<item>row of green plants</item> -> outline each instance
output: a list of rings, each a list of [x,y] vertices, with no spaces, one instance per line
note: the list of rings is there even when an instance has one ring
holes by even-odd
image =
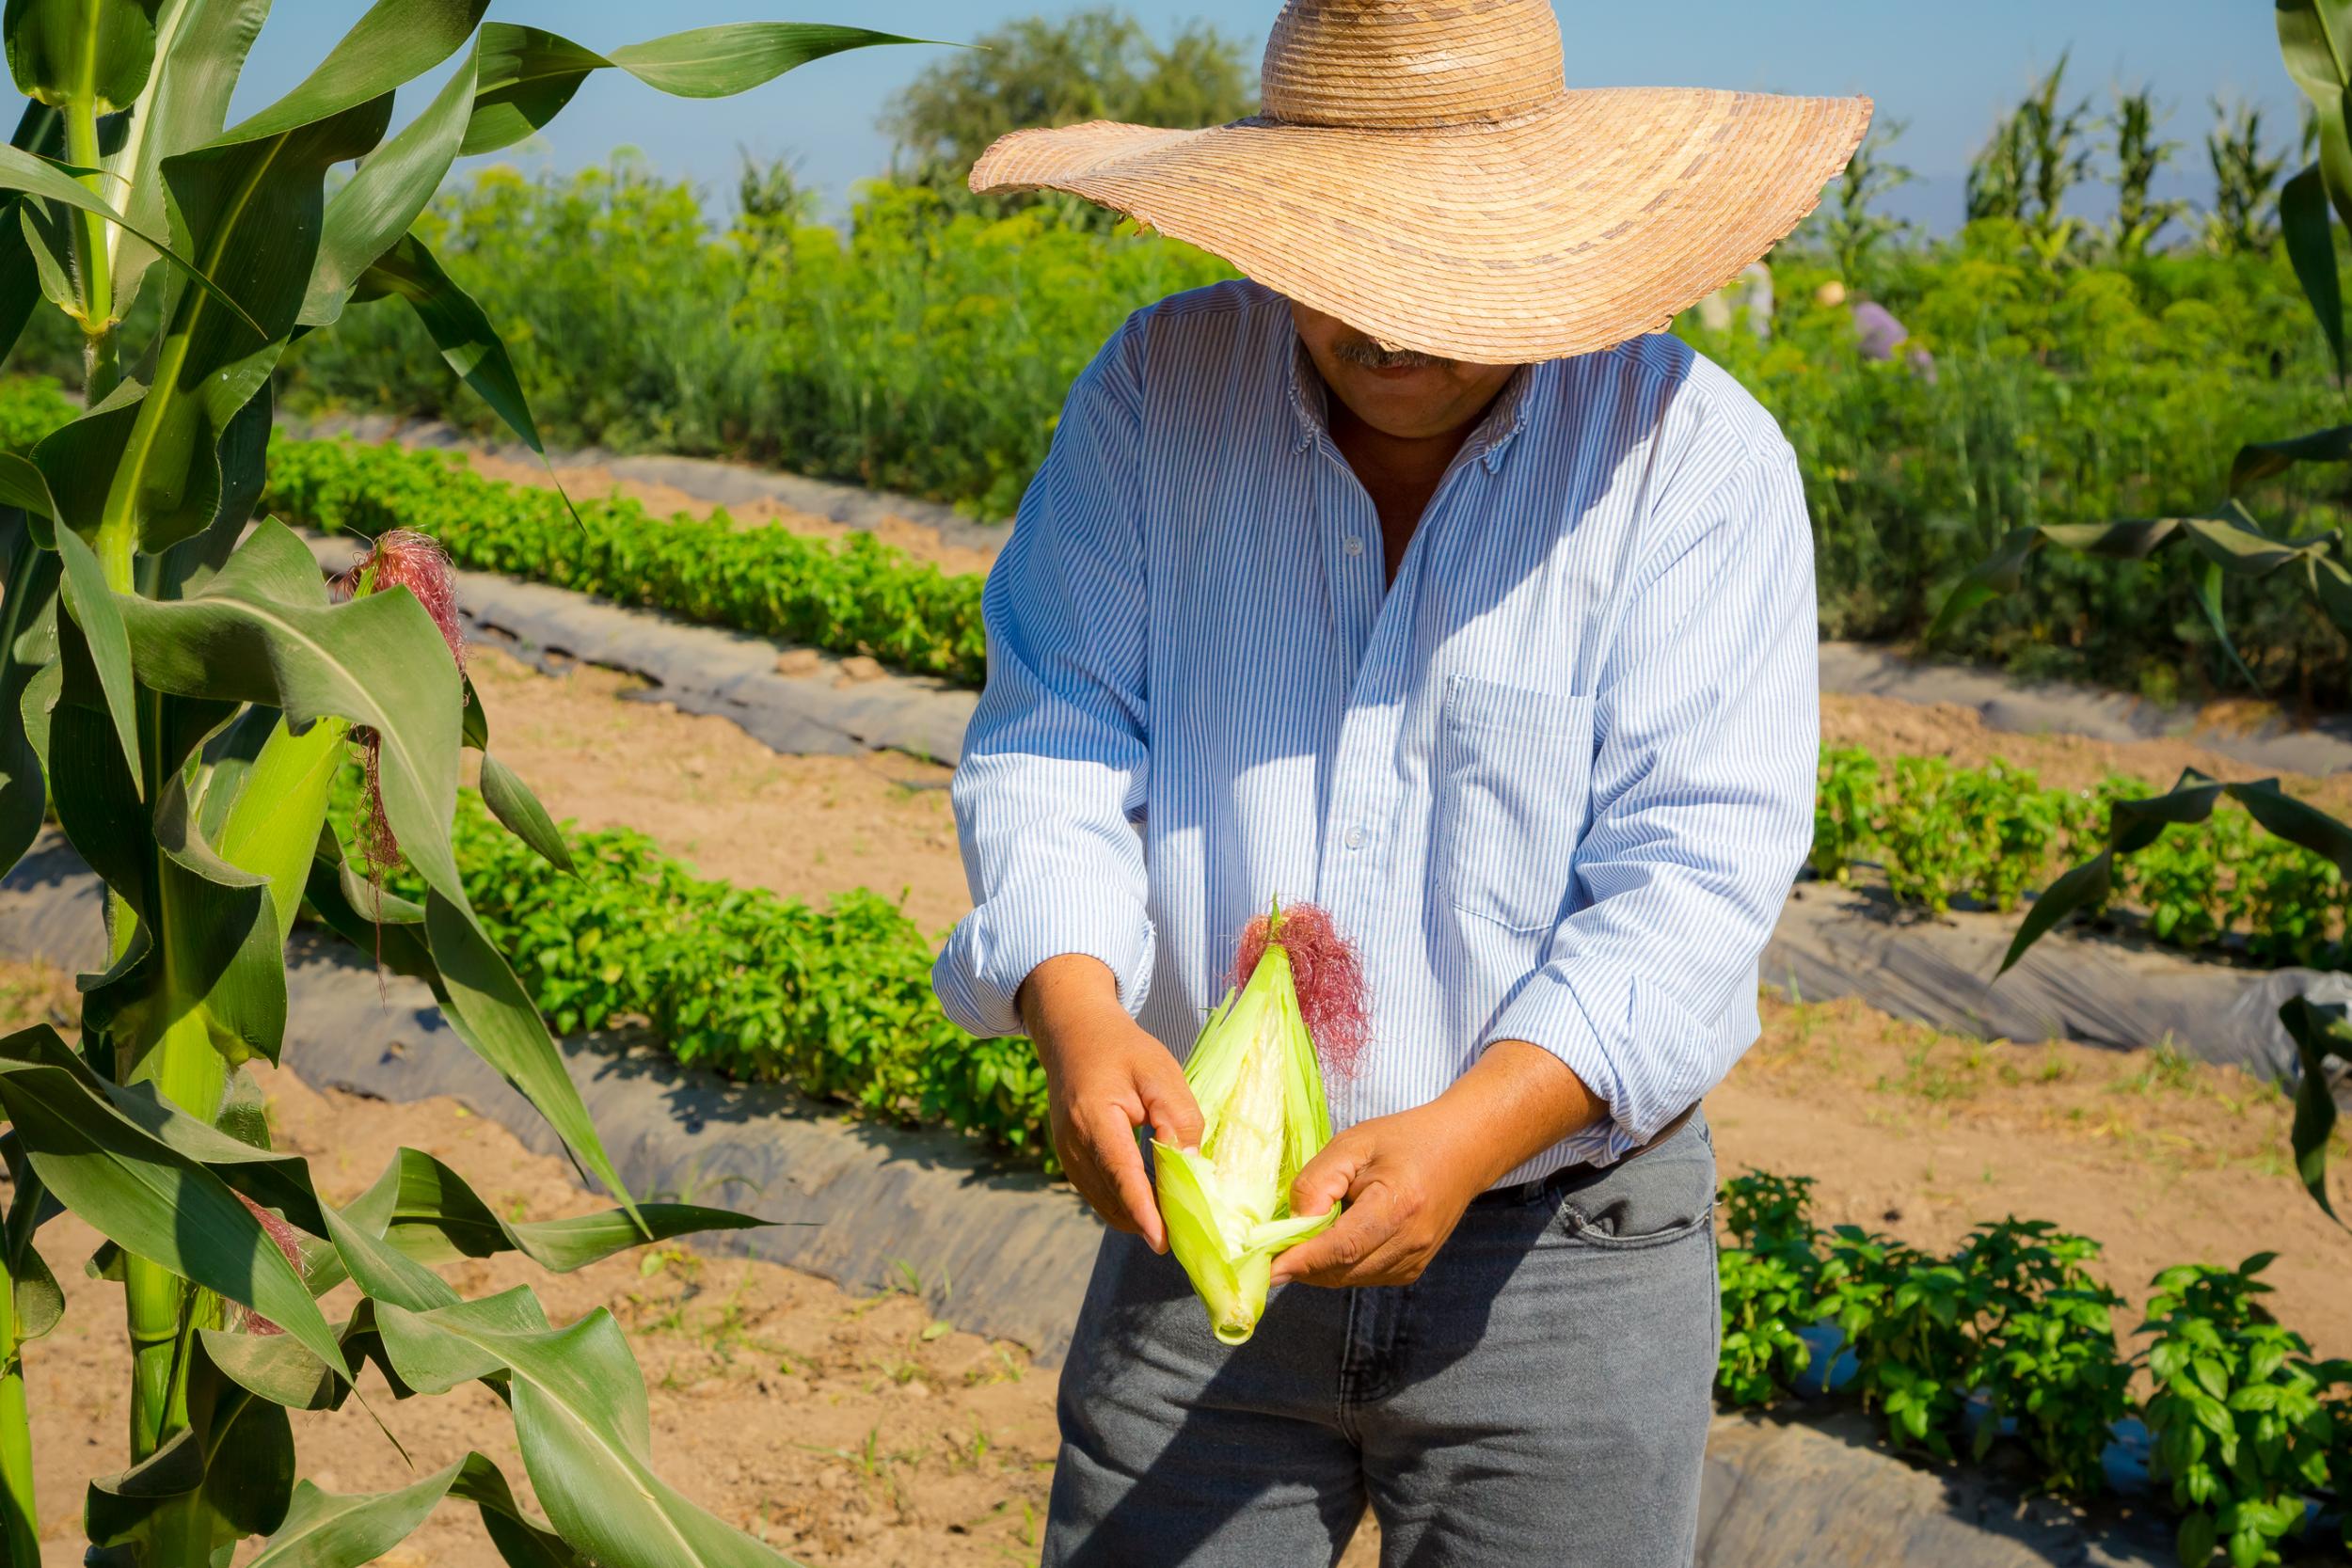
[[[635,501],[617,496],[571,499],[551,489],[485,479],[456,455],[339,440],[280,440],[271,443],[262,511],[325,531],[372,538],[399,527],[430,535],[462,566],[541,581],[736,629],[848,653],[865,653],[909,670],[977,685],[986,673],[979,576],[945,574],[858,533],[838,544],[773,528],[740,528],[722,510],[705,518],[655,516]],[[72,417],[73,407],[54,381],[29,377],[0,385],[0,450],[23,451]]]
[[[813,1098],[843,1102],[889,1119],[946,1126],[974,1134],[991,1148],[1054,1171],[1043,1071],[1025,1039],[973,1039],[940,1011],[930,988],[931,944],[895,902],[862,887],[833,895],[821,909],[760,889],[699,879],[643,834],[626,828],[565,834],[569,866],[559,866],[501,829],[476,792],[461,794],[453,835],[467,892],[476,912],[548,1022],[561,1034],[643,1022],[680,1061],[749,1082],[787,1083]],[[348,769],[339,783],[336,820],[347,833],[359,819],[360,778]],[[418,891],[409,879],[394,878],[393,895]]]
[[[1725,1182],[1721,1213],[1733,1241],[1720,1255],[1724,1327],[1716,1387],[1731,1406],[1768,1407],[1804,1392],[1851,1394],[1882,1418],[1889,1443],[1948,1461],[2014,1446],[2040,1489],[2082,1501],[2108,1490],[2107,1454],[2119,1421],[2137,1416],[2148,1431],[2150,1481],[2179,1516],[2177,1550],[2184,1568],[2206,1568],[2219,1552],[2236,1568],[2280,1562],[2281,1544],[2305,1535],[2318,1516],[2352,1548],[2352,1361],[2315,1359],[2306,1339],[2278,1323],[2264,1305],[2266,1253],[2232,1267],[2186,1263],[2157,1275],[2130,1348],[2117,1328],[2124,1299],[2090,1275],[2099,1243],[2039,1220],[1982,1223],[1949,1255],[1931,1253],[1849,1225],[1822,1230],[1811,1219],[1811,1179],[1752,1173]]]
[[[1879,757],[1862,747],[1842,747],[1823,750],[1810,867],[1821,879],[1846,883],[1858,864],[1876,863],[1897,903],[1941,914],[1962,900],[2006,912],[2106,846],[2116,803],[2147,800],[2157,793],[2137,780],[2113,775],[2082,791],[2044,788],[2031,771],[1998,761],[1970,768],[1935,756]],[[2241,807],[2217,809],[2202,832],[2170,831],[2116,866],[2111,891],[2096,911],[2125,905],[2137,911],[2146,935],[2186,949],[2228,948],[2264,965],[2333,968],[2343,963],[2348,907],[2346,879],[2334,860],[2266,832]]]

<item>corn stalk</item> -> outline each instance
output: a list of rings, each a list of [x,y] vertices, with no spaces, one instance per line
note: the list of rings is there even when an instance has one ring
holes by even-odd
[[[13,1192],[0,1259],[0,1533],[12,1564],[38,1560],[23,1359],[63,1306],[33,1242],[45,1216],[72,1211],[109,1239],[104,1270],[121,1283],[131,1339],[129,1469],[90,1482],[83,1520],[94,1551],[145,1568],[200,1568],[263,1535],[262,1562],[360,1564],[388,1550],[446,1496],[473,1502],[509,1561],[660,1566],[778,1560],[661,1484],[645,1451],[643,1382],[609,1318],[556,1332],[525,1291],[468,1304],[425,1265],[438,1256],[515,1249],[562,1270],[649,1239],[750,1223],[720,1211],[631,1201],[542,1022],[469,906],[450,839],[463,750],[483,751],[501,819],[559,864],[565,851],[530,791],[488,757],[489,729],[466,689],[449,610],[425,576],[384,564],[338,595],[289,529],[252,515],[271,427],[270,377],[294,335],[331,326],[351,302],[395,297],[414,309],[449,362],[535,450],[540,441],[505,346],[411,229],[457,155],[504,148],[546,125],[593,72],[616,69],[666,94],[708,98],[750,89],[819,55],[894,39],[858,29],[774,23],[711,27],[599,54],[548,31],[484,21],[489,0],[379,0],[292,92],[232,127],[226,110],[270,0],[9,0],[1,27],[24,111],[0,168],[0,354],[44,301],[78,323],[86,343],[87,410],[23,457],[0,458],[0,869],[22,858],[47,817],[107,884],[105,968],[84,977],[80,1048],[40,1027],[0,1041],[0,1106]],[[431,984],[456,1036],[525,1094],[620,1208],[593,1221],[535,1227],[500,1220],[454,1174],[405,1150],[375,1190],[342,1212],[320,1200],[302,1163],[271,1151],[245,1064],[279,1060],[286,1039],[285,942],[305,901],[373,954]],[[299,1483],[290,1410],[338,1405],[372,1356],[405,1396],[485,1378],[506,1396],[548,1524],[523,1513],[494,1465],[473,1454],[400,1493],[336,1498]],[[326,816],[329,781],[363,747],[376,848],[395,847],[425,891],[417,904],[377,893]],[[396,89],[454,59],[449,79],[405,125],[392,124]],[[152,341],[120,341],[142,290],[162,291]],[[362,1300],[340,1328],[322,1316],[318,1296],[350,1279]],[[358,165],[330,193],[329,168]]]

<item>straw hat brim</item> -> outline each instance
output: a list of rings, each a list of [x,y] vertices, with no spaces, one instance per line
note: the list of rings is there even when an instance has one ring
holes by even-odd
[[[1223,258],[1258,281],[1392,345],[1479,363],[1521,363],[1595,352],[1654,330],[1721,287],[1796,229],[1852,156],[1869,124],[1869,99],[1803,98],[1701,89],[1601,88],[1566,91],[1553,103],[1509,120],[1428,129],[1375,130],[1252,120],[1191,132],[1100,122],[1014,133],[998,140],[975,166],[970,183],[979,193],[1047,188],[1072,193]]]

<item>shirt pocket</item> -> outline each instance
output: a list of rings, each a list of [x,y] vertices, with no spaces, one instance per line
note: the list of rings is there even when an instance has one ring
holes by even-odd
[[[1594,699],[1540,692],[1458,674],[1447,680],[1438,713],[1434,787],[1434,874],[1438,894],[1455,910],[1518,931],[1548,928],[1558,923],[1566,901],[1589,795]]]

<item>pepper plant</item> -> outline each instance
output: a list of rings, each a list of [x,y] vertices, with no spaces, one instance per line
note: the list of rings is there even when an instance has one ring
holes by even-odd
[[[130,1327],[128,1470],[90,1483],[83,1514],[94,1561],[202,1568],[265,1536],[257,1564],[358,1565],[385,1553],[446,1496],[474,1503],[506,1561],[537,1564],[748,1564],[779,1560],[673,1491],[651,1471],[644,1383],[609,1313],[554,1328],[527,1288],[469,1303],[424,1265],[437,1257],[512,1250],[562,1270],[648,1239],[748,1222],[723,1212],[631,1201],[536,1010],[469,903],[451,838],[462,749],[480,751],[483,796],[507,829],[555,861],[566,853],[544,810],[496,756],[455,656],[444,560],[415,539],[383,541],[340,594],[287,527],[252,517],[271,428],[270,375],[290,341],[331,326],[352,301],[396,297],[413,308],[455,371],[535,449],[539,442],[505,347],[410,228],[456,156],[505,148],[548,122],[593,72],[614,69],[678,97],[731,95],[826,53],[894,39],[858,29],[774,23],[704,28],[600,54],[542,29],[484,22],[489,0],[379,0],[292,92],[231,127],[226,110],[270,0],[8,0],[0,27],[24,109],[0,167],[0,352],[46,301],[84,334],[87,408],[24,455],[0,457],[0,868],[18,862],[48,816],[106,884],[104,968],[85,977],[78,1045],[41,1026],[0,1040],[0,1145],[11,1181],[0,1238],[0,1544],[10,1565],[39,1561],[24,1363],[64,1309],[40,1227],[69,1211],[107,1239],[92,1267],[119,1283]],[[406,1150],[363,1196],[340,1208],[321,1196],[302,1161],[273,1151],[246,1064],[279,1060],[288,1037],[284,942],[303,904],[394,969],[430,983],[455,1035],[529,1098],[620,1207],[586,1220],[509,1224],[437,1161]],[[477,1453],[383,1496],[335,1497],[299,1481],[290,1410],[339,1405],[370,1360],[400,1399],[484,1380],[506,1402],[545,1526],[519,1507],[506,1477]],[[327,820],[330,782],[355,751],[370,782],[357,864]],[[456,65],[412,119],[393,128],[394,89],[453,59]],[[318,1299],[348,1280],[358,1299],[339,1327]],[[132,305],[156,293],[152,335],[127,332]],[[396,861],[421,892],[409,899],[382,886]]]

